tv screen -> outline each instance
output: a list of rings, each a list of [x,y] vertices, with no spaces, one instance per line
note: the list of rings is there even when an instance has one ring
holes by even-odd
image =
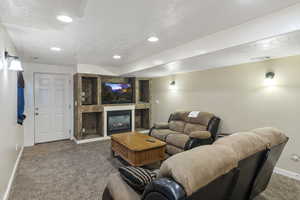
[[[105,104],[127,103],[132,103],[132,99],[133,93],[132,88],[130,83],[116,83],[105,82],[102,86],[102,103]]]

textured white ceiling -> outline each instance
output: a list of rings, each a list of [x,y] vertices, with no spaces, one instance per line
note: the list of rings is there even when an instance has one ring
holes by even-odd
[[[258,41],[218,51],[211,53],[193,57],[170,63],[131,73],[125,75],[128,76],[132,76],[153,77],[164,76],[178,73],[187,72],[198,70],[203,70],[213,68],[222,67],[239,64],[246,63],[262,61],[262,60],[256,58],[267,57],[276,58],[289,56],[296,55],[300,55],[300,31],[296,31],[291,33]]]
[[[191,0],[187,1],[181,0],[133,0],[127,1],[105,0],[1,0],[0,9],[0,21],[5,25],[17,48],[22,58],[26,61],[53,64],[71,65],[81,63],[111,67],[117,69],[153,55],[208,35],[246,22],[300,2],[299,0],[232,0],[228,1],[212,0]],[[59,14],[66,14],[74,18],[74,22],[70,24],[63,24],[54,18]],[[145,40],[152,35],[160,37],[160,42],[153,44],[149,43]],[[48,49],[53,46],[58,46],[62,48],[63,52],[52,52]],[[112,59],[113,54],[122,54],[122,59],[117,61]],[[38,61],[32,58],[39,57]]]

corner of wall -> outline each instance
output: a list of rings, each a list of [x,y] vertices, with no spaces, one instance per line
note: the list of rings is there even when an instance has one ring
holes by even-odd
[[[4,65],[4,58],[1,57],[0,64],[2,67],[0,70],[0,107],[1,113],[0,118],[1,130],[9,130],[3,132],[0,135],[0,155],[1,159],[0,166],[1,170],[0,179],[0,193],[4,199],[10,186],[10,181],[14,173],[15,164],[21,149],[19,148],[23,146],[23,127],[17,124],[17,72],[8,70],[6,65]],[[5,28],[0,24],[0,54],[3,55],[5,50],[9,51],[12,54],[17,55],[16,50]]]

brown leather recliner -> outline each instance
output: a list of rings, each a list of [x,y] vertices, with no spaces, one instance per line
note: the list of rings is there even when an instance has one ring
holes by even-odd
[[[159,177],[147,185],[143,193],[140,194],[135,191],[121,178],[119,174],[114,174],[110,177],[106,188],[103,194],[103,200],[195,200],[200,199],[223,200],[251,200],[266,189],[276,164],[288,140],[288,138],[279,130],[272,128],[261,128],[246,132],[241,132],[217,140],[214,144],[201,146],[193,149],[173,156],[164,161],[159,172]]]
[[[206,112],[199,112],[197,116],[193,117],[189,116],[190,112],[176,112],[171,114],[167,123],[155,123],[153,127],[150,131],[149,135],[161,140],[167,143],[166,151],[169,155],[173,155],[193,148],[201,145],[212,144],[216,140],[218,133],[218,129],[220,121],[220,118],[216,117],[214,114]]]

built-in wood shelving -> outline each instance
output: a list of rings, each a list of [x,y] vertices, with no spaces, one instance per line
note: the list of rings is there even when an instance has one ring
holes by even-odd
[[[148,108],[144,108],[146,109],[136,109],[135,112],[135,128],[137,131],[142,130],[146,130],[150,129],[150,109]]]
[[[106,76],[91,74],[75,74],[74,77],[74,135],[77,140],[88,139],[99,137],[103,136],[104,113],[103,115],[104,106],[135,105],[135,124],[136,130],[145,130],[150,128],[151,118],[151,97],[150,93],[151,87],[151,80],[144,78],[135,78]],[[131,83],[133,90],[133,96],[132,103],[124,104],[102,104],[101,90],[102,86],[101,87],[102,82],[114,82],[118,83],[122,82],[127,83]]]

